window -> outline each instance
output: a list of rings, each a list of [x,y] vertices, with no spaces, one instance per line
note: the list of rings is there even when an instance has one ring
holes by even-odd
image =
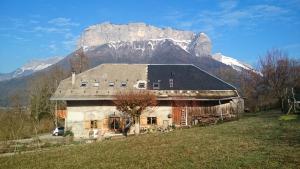
[[[110,117],[109,122],[110,120],[110,129],[111,129],[115,130],[120,129],[121,125],[120,127],[120,117]]]
[[[138,84],[138,88],[144,89],[145,87],[145,83],[141,82],[139,83]]]
[[[95,87],[99,87],[99,82],[94,82],[93,86]]]
[[[127,83],[125,82],[121,82],[121,87],[126,87]]]
[[[114,87],[115,83],[113,82],[109,82],[109,87]]]
[[[80,87],[87,87],[88,82],[84,81],[82,81]]]
[[[90,123],[90,128],[97,128],[97,120],[91,120]]]
[[[175,75],[175,73],[173,72],[172,73],[171,71],[170,76],[172,79]]]
[[[147,117],[147,124],[150,125],[156,125],[157,123],[157,117]]]
[[[173,88],[173,83],[174,85],[173,80],[174,79],[169,79],[169,82],[170,88]]]
[[[159,83],[153,83],[153,89],[159,89],[160,88]]]

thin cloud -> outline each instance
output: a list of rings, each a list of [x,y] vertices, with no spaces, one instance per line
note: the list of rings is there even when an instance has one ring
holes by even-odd
[[[177,19],[181,19],[181,18],[185,17],[186,14],[183,13],[178,11],[172,11],[172,12],[165,16],[163,17],[167,20],[176,21]]]
[[[219,3],[219,7],[223,9],[224,10],[231,10],[237,6],[238,2],[235,0],[231,0],[227,1],[224,1]]]
[[[7,27],[3,29],[10,30],[15,30],[24,29],[26,27],[26,23],[23,19],[11,17],[7,17],[3,16],[5,17],[0,17],[0,22]]]
[[[289,10],[283,8],[278,6],[268,5],[258,5],[251,7],[247,12],[252,16],[261,19],[271,19],[272,17],[278,17],[282,18],[287,16],[284,15],[289,13]],[[279,18],[275,18],[277,19]]]
[[[188,13],[185,13],[177,11],[173,11],[163,17],[166,20],[177,25],[177,28],[181,29],[190,30],[194,25],[194,20],[185,20],[185,18],[189,18]],[[161,25],[161,27],[169,27],[167,26]]]
[[[68,50],[72,50],[75,48],[78,37],[78,36],[73,35],[70,27],[74,26],[78,26],[80,24],[71,21],[71,19],[62,17],[58,17],[60,18],[55,18],[50,20],[47,22],[48,26],[37,26],[32,29],[32,32],[42,35],[46,33],[55,33],[62,34],[62,40],[58,42],[52,42],[47,46],[49,50],[53,53],[54,53],[60,49],[64,49],[70,51]]]
[[[285,16],[288,12],[289,11],[280,7],[269,5],[254,5],[256,6],[252,6],[245,9],[236,9],[228,10],[227,8],[217,12],[213,12],[207,11],[199,14],[199,19],[196,23],[202,22],[206,23],[213,24],[213,26],[218,27],[224,26],[229,27],[237,26],[241,24],[246,24],[253,21],[258,22],[262,20],[269,20],[274,19],[275,16],[277,20],[288,16]]]
[[[62,28],[50,27],[46,27],[38,26],[33,28],[33,32],[37,32],[50,33],[65,33],[70,31],[70,29],[66,28]]]
[[[283,47],[283,49],[291,50],[292,49],[300,49],[300,43],[293,43],[295,44],[290,44]]]
[[[40,21],[34,20],[29,20],[29,23],[33,24],[37,24],[41,22]]]
[[[48,21],[49,24],[53,24],[53,25],[62,27],[67,26],[79,26],[79,23],[72,22],[70,18],[58,17],[59,18],[55,18]]]
[[[282,22],[290,20],[290,15],[291,11],[283,7],[279,6],[264,4],[249,6],[245,8],[238,8],[238,2],[234,0],[229,1],[223,1],[218,4],[219,10],[215,11],[210,11],[206,10],[191,14],[191,13],[184,12],[174,11],[165,17],[165,19],[173,23],[178,27],[182,29],[187,29],[192,30],[203,31],[209,34],[213,37],[217,37],[221,36],[220,32],[225,29],[230,29],[236,27],[241,26],[246,29],[250,30],[256,28],[261,22],[277,20],[278,22]]]
[[[65,38],[64,36],[65,39],[62,43],[65,49],[67,50],[71,50],[75,48],[76,46],[77,40],[79,37],[80,36],[76,36],[71,33],[69,33],[65,34]]]
[[[48,49],[49,49],[51,53],[55,53],[58,49],[57,45],[54,43],[52,43],[48,45]]]
[[[18,40],[16,41],[20,41],[27,42],[31,40],[18,36],[14,36],[14,39]]]
[[[300,43],[291,43],[293,44],[288,44],[282,47],[283,50],[288,51],[289,51],[289,56],[295,58],[299,59],[300,61]]]

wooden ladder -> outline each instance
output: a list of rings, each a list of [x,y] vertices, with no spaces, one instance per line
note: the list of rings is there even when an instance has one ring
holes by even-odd
[[[185,111],[181,111],[181,126],[186,126],[187,125],[186,120],[186,112]]]

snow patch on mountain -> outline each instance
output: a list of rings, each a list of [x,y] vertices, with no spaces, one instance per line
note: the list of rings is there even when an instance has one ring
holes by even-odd
[[[25,72],[33,72],[31,73],[42,70],[60,61],[63,57],[56,56],[54,57],[53,57],[42,59],[33,60],[21,67],[22,68],[17,69],[13,75],[13,78],[19,76]]]
[[[187,52],[189,52],[188,49],[188,45],[189,45],[191,41],[189,40],[177,40],[170,38],[162,38],[158,39],[152,39],[140,41],[131,41],[133,42],[127,41],[111,41],[108,43],[107,44],[110,48],[119,49],[119,48],[131,46],[133,49],[137,50],[141,50],[142,52],[149,48],[152,50],[154,50],[158,45],[163,43],[166,41],[170,41],[174,43],[176,45],[180,47]]]
[[[248,70],[252,70],[254,71],[253,67],[251,65],[243,63],[239,61],[238,60],[231,57],[226,56],[221,53],[217,53],[213,55],[212,58],[222,63],[232,67],[234,69],[238,71],[242,71],[242,69]]]
[[[0,76],[0,81],[9,80],[14,78],[26,76],[38,71],[42,70],[60,61],[64,57],[56,56],[54,57],[49,57],[49,58],[33,60],[27,63],[23,66],[10,73],[2,74]]]

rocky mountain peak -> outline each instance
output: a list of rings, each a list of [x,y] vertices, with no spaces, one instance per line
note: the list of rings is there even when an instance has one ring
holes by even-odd
[[[193,32],[176,30],[169,28],[160,28],[145,24],[146,23],[132,23],[120,25],[107,23],[103,23],[101,24],[93,25],[87,28],[82,34],[78,42],[78,47],[87,46],[97,46],[111,42],[118,42],[122,41],[127,42],[140,41],[154,39],[159,39],[168,38],[178,40],[191,40],[195,36]]]
[[[195,34],[195,32],[178,30],[170,28],[160,28],[142,23],[117,24],[105,23],[101,24],[93,25],[84,30],[78,42],[78,48],[82,47],[86,47],[99,46],[104,44],[113,43],[127,42],[144,41],[155,41],[166,40],[166,39],[174,41],[175,44],[179,44],[186,43],[180,46],[190,46],[184,49],[196,56],[207,56],[211,54],[211,44],[210,40],[207,35],[203,33]]]
[[[201,32],[196,35],[192,41],[189,47],[189,51],[191,51],[191,53],[198,57],[209,56],[211,55],[211,47],[212,49],[211,41],[207,35],[205,33]]]

